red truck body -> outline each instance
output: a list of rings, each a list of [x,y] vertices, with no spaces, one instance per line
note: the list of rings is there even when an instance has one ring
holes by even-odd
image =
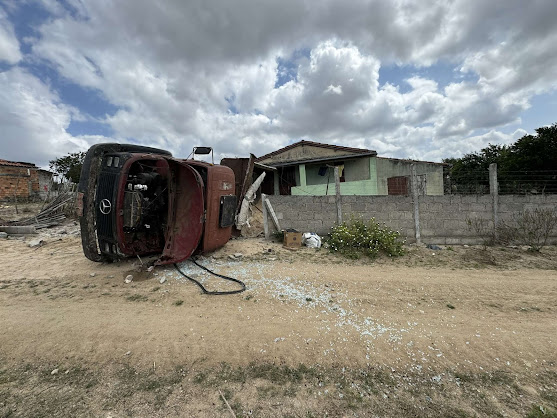
[[[98,261],[151,254],[161,254],[155,264],[175,263],[188,258],[195,253],[212,251],[224,245],[229,240],[234,219],[236,204],[233,171],[227,167],[199,161],[178,159],[163,150],[124,144],[102,144],[91,147],[86,156],[78,189],[78,213],[80,220],[84,254],[91,260]]]

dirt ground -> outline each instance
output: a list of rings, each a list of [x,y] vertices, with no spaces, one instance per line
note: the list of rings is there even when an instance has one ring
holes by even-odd
[[[264,417],[371,416],[552,416],[557,404],[557,249],[550,246],[537,255],[522,248],[443,247],[440,251],[411,246],[403,258],[348,261],[321,249],[287,250],[278,243],[250,237],[233,240],[220,250],[197,261],[218,272],[245,281],[246,292],[227,296],[206,296],[171,265],[147,271],[149,260],[134,259],[105,264],[93,263],[82,256],[78,225],[72,221],[34,236],[0,240],[0,416],[92,416],[113,417],[136,416]],[[235,285],[210,276],[187,260],[178,267],[211,290],[233,289]],[[29,242],[38,238],[44,241],[31,249]],[[133,275],[133,281],[125,283],[126,276]]]

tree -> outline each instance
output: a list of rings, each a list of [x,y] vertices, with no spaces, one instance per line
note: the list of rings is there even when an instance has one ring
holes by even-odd
[[[51,170],[63,176],[70,181],[74,183],[79,183],[82,165],[86,154],[85,152],[76,152],[74,153],[69,153],[68,155],[49,161],[49,166]]]
[[[557,191],[555,180],[557,164],[557,124],[536,129],[536,135],[525,135],[510,145],[490,145],[478,152],[467,154],[460,158],[447,158],[442,161],[449,164],[449,172],[451,192],[464,193],[484,193],[489,186],[488,177],[488,171],[490,163],[498,163],[498,179],[500,186],[500,192],[506,193],[545,192],[553,193]]]
[[[485,189],[489,190],[489,179],[488,175],[489,165],[496,162],[499,166],[504,165],[509,152],[509,147],[505,145],[497,145],[489,144],[487,147],[478,152],[467,154],[460,158],[447,158],[442,161],[450,165],[449,172],[452,189],[452,192],[467,193],[484,193]]]
[[[516,141],[510,148],[510,154],[507,163],[506,169],[516,171],[553,170],[557,169],[557,123],[549,127],[543,127],[536,129],[536,135],[526,135]]]

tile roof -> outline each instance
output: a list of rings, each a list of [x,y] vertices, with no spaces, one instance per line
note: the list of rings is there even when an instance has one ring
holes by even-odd
[[[35,165],[35,164],[23,162],[14,162],[6,160],[0,159],[0,165],[3,166],[21,167],[28,168],[37,168]]]
[[[279,154],[285,151],[301,146],[306,145],[310,146],[330,149],[338,151],[342,151],[351,153],[356,154],[375,154],[376,156],[376,151],[367,149],[347,147],[334,145],[315,142],[311,141],[302,140],[292,144],[257,158],[256,161],[261,161]]]

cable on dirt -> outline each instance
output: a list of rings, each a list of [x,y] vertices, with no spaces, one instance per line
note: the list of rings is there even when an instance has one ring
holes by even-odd
[[[203,294],[210,295],[228,295],[240,293],[246,290],[246,285],[240,280],[223,275],[214,272],[192,259],[190,259],[194,264],[213,275],[221,278],[227,280],[237,283],[241,286],[241,289],[234,290],[230,291],[209,291],[197,280],[185,274],[179,267],[177,263],[174,263],[174,266],[179,273],[197,285],[201,289]]]

